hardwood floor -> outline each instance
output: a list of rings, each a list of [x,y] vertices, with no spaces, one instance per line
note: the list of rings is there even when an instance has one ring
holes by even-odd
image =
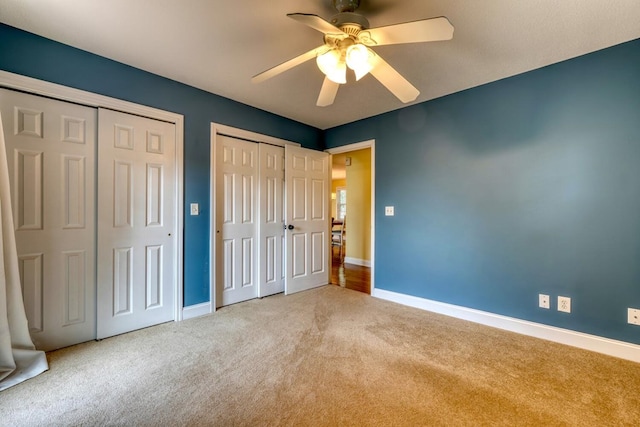
[[[371,290],[370,284],[371,282],[371,277],[370,268],[352,264],[344,263],[338,247],[332,247],[331,273],[330,282],[332,284],[361,292],[370,294]]]

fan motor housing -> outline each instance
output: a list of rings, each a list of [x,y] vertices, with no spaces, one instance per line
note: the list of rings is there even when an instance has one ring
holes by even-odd
[[[341,29],[345,26],[356,26],[361,29],[369,29],[369,23],[367,19],[363,16],[357,13],[349,12],[341,12],[331,18],[331,24]]]
[[[356,10],[359,6],[360,2],[359,0],[333,0],[333,4],[336,9],[339,12],[352,12]]]

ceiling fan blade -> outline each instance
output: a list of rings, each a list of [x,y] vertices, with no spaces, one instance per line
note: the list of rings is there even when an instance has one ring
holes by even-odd
[[[318,53],[324,52],[327,48],[326,45],[322,45],[276,66],[256,75],[251,79],[252,83],[260,83],[279,74],[305,62],[316,57]]]
[[[399,73],[378,55],[375,55],[373,59],[373,67],[370,73],[402,102],[407,103],[415,100],[420,92]]]
[[[328,106],[333,104],[335,98],[340,84],[333,82],[329,78],[325,77],[316,105],[322,107]]]
[[[287,14],[287,16],[320,32],[326,35],[329,34],[329,35],[342,36],[346,34],[341,30],[317,15],[300,13],[294,13],[290,14]]]
[[[409,43],[449,40],[453,37],[454,28],[446,17],[433,18],[364,30],[358,35],[362,43],[370,46]]]

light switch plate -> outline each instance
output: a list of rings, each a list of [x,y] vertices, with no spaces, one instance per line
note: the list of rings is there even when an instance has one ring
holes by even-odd
[[[385,216],[394,216],[394,206],[386,206],[385,209]]]
[[[190,213],[192,216],[197,215],[199,215],[199,207],[198,203],[191,203],[190,206]]]

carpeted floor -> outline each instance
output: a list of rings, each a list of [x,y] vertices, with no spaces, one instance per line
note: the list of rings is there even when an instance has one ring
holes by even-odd
[[[81,425],[116,425],[317,426],[522,425],[631,426],[640,424],[640,364],[568,347],[390,303],[342,287],[328,286],[290,296],[279,295],[223,308],[215,314],[178,323],[170,323],[96,342],[91,342],[49,353],[50,371],[0,394],[0,426]]]

